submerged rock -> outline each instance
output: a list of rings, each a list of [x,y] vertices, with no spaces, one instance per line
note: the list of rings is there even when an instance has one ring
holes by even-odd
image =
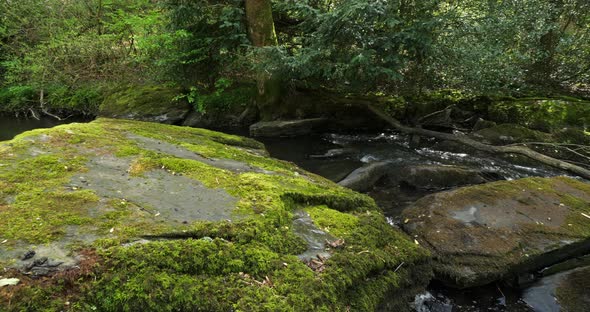
[[[364,192],[369,190],[378,184],[381,189],[404,187],[422,190],[435,190],[446,189],[461,186],[479,184],[500,179],[497,174],[489,172],[484,172],[459,166],[447,165],[413,165],[401,167],[396,166],[393,161],[375,161],[356,169],[338,183],[343,186],[358,191]]]
[[[340,185],[349,188],[353,190],[362,192],[370,189],[374,186],[377,181],[387,175],[390,170],[392,166],[392,161],[376,161],[363,166],[357,169],[352,172],[342,180],[337,183]]]
[[[345,157],[355,155],[359,153],[360,152],[356,149],[352,148],[339,148],[335,149],[331,149],[327,151],[323,154],[310,155],[309,157],[311,158],[318,159],[331,159]]]
[[[24,133],[10,141],[0,142],[0,264],[5,270],[1,277],[21,279],[18,288],[10,285],[0,289],[0,305],[8,311],[67,310],[70,304],[90,310],[107,311],[124,310],[217,311],[244,310],[343,310],[372,311],[388,296],[402,306],[426,285],[431,276],[429,253],[388,224],[372,199],[302,170],[291,164],[266,157],[262,144],[250,139],[206,130],[126,120],[99,119],[87,124],[72,124]]]
[[[555,178],[530,178],[511,181],[502,181],[461,188],[451,191],[437,193],[424,197],[402,213],[405,223],[403,228],[422,245],[427,247],[433,252],[436,278],[452,286],[460,288],[482,285],[501,279],[510,279],[522,272],[532,272],[563,260],[590,252],[590,184],[564,177]]]
[[[442,189],[468,185],[481,184],[489,181],[490,178],[493,178],[491,174],[487,174],[477,170],[457,166],[445,165],[416,165],[414,166],[406,166],[395,171],[395,175],[389,175],[389,183],[396,184],[403,184],[410,187],[420,189]]]

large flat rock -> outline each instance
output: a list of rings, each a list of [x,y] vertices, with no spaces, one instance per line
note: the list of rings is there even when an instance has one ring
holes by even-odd
[[[575,256],[590,252],[590,184],[564,177],[554,178],[532,178],[510,181],[503,181],[462,188],[451,191],[438,193],[424,197],[403,213],[405,230],[433,252],[435,259],[435,271],[437,278],[453,286],[461,288],[486,284],[497,280],[509,278],[514,274],[533,271]]]
[[[127,120],[99,119],[88,124],[73,124],[27,132],[10,141],[0,142],[0,264],[1,268],[0,305],[2,311],[38,311],[42,310],[153,311],[302,311],[311,308],[327,311],[347,310],[370,311],[375,309],[386,296],[401,304],[426,285],[431,277],[428,251],[414,244],[406,235],[390,226],[371,198],[339,186],[328,180],[300,169],[293,164],[269,158],[260,143],[251,139],[206,130]]]

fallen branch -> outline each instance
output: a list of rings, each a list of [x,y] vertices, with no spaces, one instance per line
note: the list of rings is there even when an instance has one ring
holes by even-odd
[[[66,120],[67,119],[71,117],[73,115],[68,116],[64,118],[60,117],[49,112],[45,109],[42,109],[42,112],[46,115],[54,118],[60,121]]]
[[[402,133],[431,137],[460,143],[481,151],[492,153],[499,153],[520,154],[549,166],[561,169],[577,175],[586,179],[590,179],[590,170],[584,168],[567,162],[556,159],[534,151],[527,147],[519,146],[497,146],[481,143],[467,137],[423,129],[405,126],[398,121],[381,110],[375,107],[371,104],[368,104],[368,109]]]
[[[556,149],[561,149],[565,151],[569,152],[581,158],[588,160],[588,164],[584,163],[586,165],[590,165],[590,154],[582,154],[590,152],[590,146],[586,146],[577,144],[561,143],[557,143],[535,142],[524,142],[522,143],[518,143],[507,145],[508,146],[525,146],[530,145],[543,146],[547,146]],[[573,161],[567,160],[571,163],[577,163]],[[577,147],[575,149],[569,147]]]
[[[31,114],[31,116],[35,119],[39,121],[40,119],[37,115],[37,113],[31,108],[29,108],[29,110]]]
[[[63,118],[51,113],[47,111],[45,107],[44,96],[44,91],[45,90],[41,89],[39,97],[39,101],[41,110],[45,115],[52,117],[60,121],[62,121],[70,117],[71,117],[71,115],[67,117]]]

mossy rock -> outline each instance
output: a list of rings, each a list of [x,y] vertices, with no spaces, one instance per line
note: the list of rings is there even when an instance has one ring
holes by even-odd
[[[406,290],[423,288],[430,278],[429,253],[388,224],[371,198],[339,186],[323,178],[301,170],[293,164],[269,158],[258,141],[206,130],[127,120],[99,119],[88,124],[72,124],[27,132],[0,144],[0,264],[6,269],[1,277],[21,279],[19,285],[0,287],[0,305],[4,311],[87,311],[320,311],[374,311],[385,297],[395,298],[402,307],[413,293]],[[325,254],[306,264],[299,256],[311,250],[304,234],[293,229],[297,211],[306,211],[313,222],[314,230],[328,233],[334,239],[326,243]]]
[[[564,128],[554,132],[552,135],[554,142],[561,143],[572,144],[585,145],[590,146],[590,132],[587,132],[580,129],[574,128]]]
[[[540,98],[520,98],[522,99],[502,100],[493,102],[487,106],[487,119],[502,123],[515,123],[533,129],[549,132],[564,127],[576,127],[585,128],[590,125],[590,102],[571,98],[558,98],[554,99]]]
[[[482,285],[504,279],[511,279],[514,274],[531,272],[566,259],[590,252],[590,184],[565,177],[554,178],[529,178],[511,181],[502,181],[461,188],[424,197],[403,212],[405,230],[433,252],[436,278],[452,286],[460,288]]]
[[[180,89],[171,87],[155,85],[150,85],[146,86],[132,86],[107,96],[99,108],[99,116],[105,117],[130,119],[163,123],[168,124],[177,124],[183,121],[191,109],[190,105],[184,99],[179,99]]]
[[[578,128],[562,128],[552,133],[548,133],[528,128],[514,124],[503,124],[473,132],[470,136],[485,143],[494,145],[523,144],[536,151],[554,158],[570,161],[577,163],[583,163],[587,162],[587,158],[580,153],[572,150],[572,145],[586,146],[590,146],[590,134]],[[517,161],[522,164],[532,164],[530,159],[522,156],[515,158],[511,155],[512,161]]]
[[[472,136],[483,139],[487,143],[495,145],[502,145],[515,143],[532,142],[551,142],[552,138],[551,134],[531,129],[515,124],[503,124],[483,129],[472,133]]]
[[[568,312],[580,312],[587,311],[590,304],[590,267],[586,267],[568,272],[561,280],[556,289],[556,295],[557,301],[561,306],[562,310]]]
[[[183,126],[197,127],[211,129],[238,128],[243,128],[255,122],[257,118],[257,110],[254,104],[257,94],[257,90],[255,85],[241,84],[222,91],[209,94],[198,95],[193,106],[195,107],[182,123]]]

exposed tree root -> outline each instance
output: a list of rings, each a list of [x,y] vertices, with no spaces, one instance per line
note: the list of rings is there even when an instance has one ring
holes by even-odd
[[[479,142],[464,136],[461,136],[445,133],[419,128],[404,126],[397,120],[371,104],[367,104],[368,109],[399,131],[404,133],[430,137],[456,142],[466,145],[478,150],[493,153],[506,153],[523,155],[546,165],[564,170],[586,179],[590,179],[590,170],[584,168],[562,160],[556,159],[529,149],[528,147],[511,145],[505,146],[497,146],[485,144]]]
[[[42,113],[46,115],[54,118],[60,121],[62,121],[71,117],[71,115],[67,117],[63,118],[54,114],[50,113],[45,107],[44,96],[44,92],[43,88],[40,92],[39,100],[41,111]],[[37,121],[38,120],[40,119],[36,117]]]

